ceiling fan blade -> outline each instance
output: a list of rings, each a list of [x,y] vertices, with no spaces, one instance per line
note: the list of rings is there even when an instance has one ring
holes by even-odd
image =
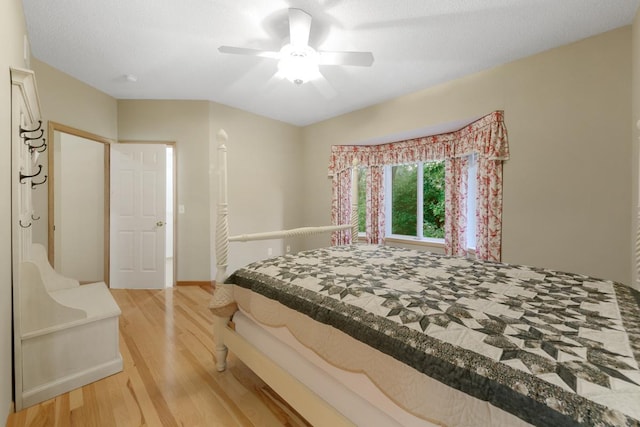
[[[290,8],[289,13],[290,39],[290,44],[294,46],[306,46],[308,45],[312,16],[300,9]]]
[[[260,50],[256,49],[246,48],[227,46],[220,46],[218,49],[219,53],[244,55],[262,57],[277,59],[281,58],[279,52]]]
[[[361,66],[372,66],[374,59],[372,52],[341,52],[319,51],[319,64],[326,65],[338,65]]]

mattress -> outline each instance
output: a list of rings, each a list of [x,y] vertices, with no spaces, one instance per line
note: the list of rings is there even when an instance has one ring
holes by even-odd
[[[233,316],[236,331],[285,370],[300,381],[357,425],[371,427],[377,426],[430,427],[436,425],[466,427],[509,427],[530,426],[529,424],[487,403],[438,382],[387,355],[368,346],[335,328],[318,322],[275,301],[241,287],[234,287],[234,295],[240,311]]]
[[[368,363],[372,371],[365,372],[385,393],[398,401],[396,388],[404,388],[404,372],[409,369],[474,398],[490,408],[497,407],[523,421],[536,425],[638,425],[640,417],[640,372],[638,368],[640,340],[640,314],[638,293],[617,283],[549,270],[456,258],[398,248],[360,245],[351,247],[335,247],[275,258],[240,269],[227,280],[236,285],[240,306],[242,287],[277,302],[329,328],[322,333],[316,332],[304,343],[326,359],[348,370],[358,370]],[[340,331],[358,343],[399,363],[391,370],[366,360],[336,362],[330,359],[345,352],[345,346],[332,330]],[[425,411],[417,409],[427,401],[437,401],[440,392],[424,396],[421,389],[411,397],[412,392],[400,391],[403,407],[414,413],[432,414],[431,408]],[[475,418],[492,419],[482,408],[471,408]],[[437,421],[450,425],[459,425],[457,420],[438,416]],[[293,323],[289,321],[288,328],[300,339]]]

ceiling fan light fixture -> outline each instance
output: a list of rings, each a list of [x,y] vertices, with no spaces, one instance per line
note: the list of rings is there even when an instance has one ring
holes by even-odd
[[[280,50],[281,58],[278,63],[278,72],[283,77],[297,85],[300,85],[306,82],[317,78],[320,74],[318,66],[318,56],[315,50],[308,46],[295,47],[291,44],[287,44]]]
[[[289,43],[285,44],[279,51],[246,48],[222,45],[218,48],[219,52],[225,54],[234,54],[273,59],[278,61],[277,66],[278,70],[274,76],[278,79],[286,79],[298,86],[313,80],[317,87],[322,86],[327,87],[325,80],[319,69],[319,65],[328,66],[342,65],[368,67],[372,65],[374,59],[372,52],[340,51],[317,51],[309,46],[309,40],[312,18],[307,12],[296,8],[289,8]],[[326,89],[324,93],[330,93]]]

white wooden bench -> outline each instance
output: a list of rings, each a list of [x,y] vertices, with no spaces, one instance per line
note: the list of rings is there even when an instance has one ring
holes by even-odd
[[[20,268],[20,325],[22,376],[22,406],[27,407],[123,370],[123,364],[119,349],[118,319],[121,312],[104,282],[81,285],[75,280],[60,275],[49,265],[44,247],[38,244],[32,244],[31,260],[22,262]]]

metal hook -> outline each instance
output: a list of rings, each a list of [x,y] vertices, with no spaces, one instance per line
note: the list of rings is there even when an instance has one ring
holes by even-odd
[[[32,175],[25,175],[20,172],[19,179],[19,180],[21,184],[23,180],[28,178],[32,178],[38,176],[42,171],[42,165],[38,165],[39,168],[37,173],[36,173]],[[46,178],[45,176],[45,180],[46,182]]]
[[[38,126],[34,129],[31,130],[23,128],[24,127],[20,126],[19,131],[20,137],[23,137],[24,134],[27,133],[35,132],[39,130],[41,130],[42,121],[40,120],[38,120]],[[42,129],[42,133],[44,130],[45,129]]]
[[[37,146],[31,145],[29,143],[29,150],[32,154],[35,150],[36,151],[40,153],[46,151],[47,146],[46,142],[46,138],[42,138],[43,141],[41,145]],[[42,150],[39,149],[42,148]]]
[[[44,175],[44,179],[40,182],[33,182],[33,179],[31,185],[32,189],[39,185],[40,185],[44,184],[47,180],[48,176],[46,175]]]
[[[32,220],[36,221],[41,219],[41,218],[39,215],[36,219],[32,213],[31,218]]]
[[[31,227],[32,223],[31,222],[27,225],[23,225],[22,221],[20,220],[19,219],[19,224],[21,228],[27,228]]]
[[[26,136],[22,134],[21,133],[21,137],[24,139],[24,143],[30,146],[29,141],[33,140],[37,140],[42,138],[44,134],[44,129],[40,129],[40,133],[38,136],[34,137]]]

